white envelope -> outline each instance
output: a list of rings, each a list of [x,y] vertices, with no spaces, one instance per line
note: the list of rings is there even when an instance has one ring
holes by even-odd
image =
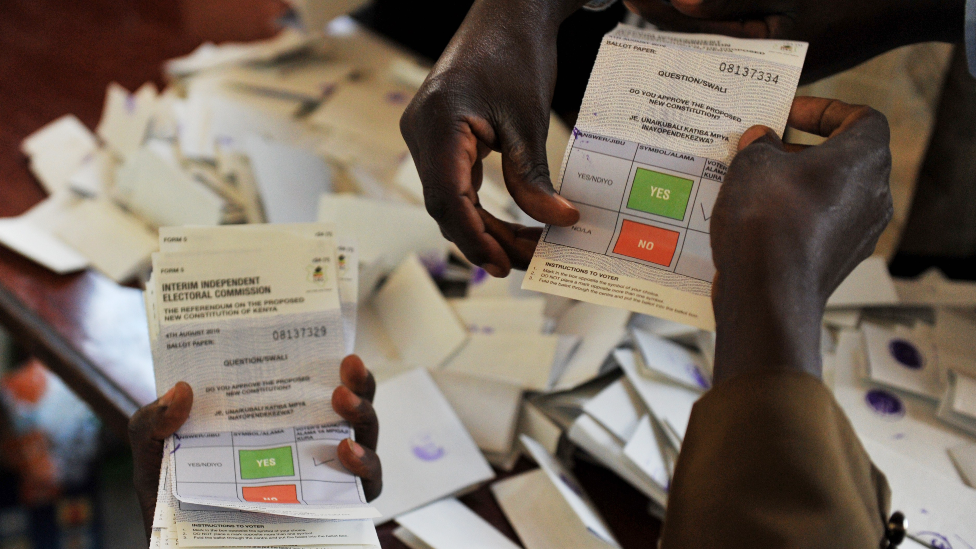
[[[317,204],[320,194],[332,192],[332,171],[323,159],[309,152],[251,134],[245,138],[244,147],[249,158],[263,205],[265,217],[269,223],[314,222],[317,217]]]
[[[110,201],[102,199],[84,200],[75,207],[70,209],[53,231],[56,236],[88,259],[94,267],[116,282],[124,282],[132,278],[142,269],[148,267],[150,256],[158,248],[157,235],[133,216],[127,214]]]
[[[444,371],[463,373],[473,376],[508,383],[532,390],[543,390],[547,388],[560,336],[534,333],[522,333],[501,332],[488,335],[471,332],[465,345],[443,365]]]
[[[941,397],[944,389],[940,376],[937,354],[929,331],[920,326],[910,329],[904,326],[887,327],[869,322],[863,322],[861,328],[866,345],[868,374],[871,380],[891,387],[937,400]]]
[[[411,512],[397,516],[396,521],[412,536],[404,536],[395,532],[396,536],[414,549],[456,549],[460,548],[471,549],[519,549],[516,545],[490,524],[456,499],[448,498]],[[415,539],[421,542],[416,545],[410,545]]]
[[[156,108],[157,91],[153,83],[145,83],[134,94],[114,82],[108,85],[102,116],[96,131],[98,135],[114,153],[123,158],[138,150],[146,137],[150,122]]]
[[[629,440],[633,435],[642,416],[646,415],[646,409],[642,401],[625,376],[613,382],[584,404],[583,411],[592,417],[622,442]]]
[[[976,513],[976,491],[951,478],[946,477],[871,440],[863,440],[864,445],[874,463],[885,475],[891,488],[891,510],[901,510],[905,515],[909,533],[936,547],[976,547],[976,522],[972,521]]]
[[[375,311],[397,351],[400,359],[408,364],[435,369],[456,352],[468,340],[468,334],[416,256],[411,254],[396,268],[376,294],[372,304]]]
[[[504,298],[479,298],[453,299],[449,301],[459,317],[470,332],[489,335],[500,332],[507,332],[537,334],[542,333],[546,320],[544,313],[546,302],[542,297],[524,299]]]
[[[859,332],[844,330],[839,335],[835,363],[834,395],[861,439],[875,441],[947,477],[958,477],[957,473],[947,453],[947,449],[976,441],[976,439],[946,425],[936,418],[932,402],[928,399],[895,391],[868,383],[858,374],[859,364],[865,361],[864,341]]]
[[[837,288],[827,301],[827,307],[841,307],[897,304],[899,302],[897,292],[888,270],[885,258],[878,256],[872,256],[861,262]]]
[[[553,459],[537,443],[524,436],[523,442],[540,465],[540,469],[501,481],[492,485],[492,490],[500,506],[527,549],[574,548],[578,549],[619,547],[609,530],[573,476]]]
[[[642,365],[652,373],[668,380],[699,391],[707,389],[711,386],[708,373],[709,369],[702,355],[691,351],[675,343],[634,328],[631,332],[640,354],[635,357],[642,360]]]
[[[426,370],[419,368],[379,384],[375,395],[374,406],[381,426],[377,450],[382,463],[384,475],[383,493],[371,504],[382,513],[381,522],[441,498],[455,494],[494,477],[493,472],[463,425]]]
[[[30,166],[31,170],[48,193],[52,194],[66,188],[69,178],[80,167],[87,157],[94,154],[98,148],[95,136],[73,115],[68,114],[52,121],[25,138],[21,145],[22,152],[30,157]]]
[[[508,454],[512,449],[522,398],[523,389],[518,385],[474,376],[469,374],[446,371],[433,371],[432,375],[441,391],[452,406],[478,446],[485,452],[502,453]]]
[[[118,171],[112,195],[115,199],[150,225],[154,227],[193,225],[218,225],[223,214],[224,200],[208,187],[192,179],[149,147],[131,152]]]
[[[638,372],[633,351],[621,349],[614,352],[614,358],[625,373],[632,386],[641,397],[648,408],[661,424],[671,429],[680,441],[684,438],[694,403],[701,396],[699,392],[674,384],[650,378],[642,375]]]

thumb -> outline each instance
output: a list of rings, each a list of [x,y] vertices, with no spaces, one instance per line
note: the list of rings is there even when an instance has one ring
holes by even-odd
[[[503,174],[507,189],[519,207],[535,220],[559,226],[571,226],[579,220],[579,211],[569,201],[555,193],[551,180],[546,152],[547,120],[541,127],[522,135],[510,135],[511,139],[504,139],[502,145],[502,160]]]
[[[772,145],[776,148],[781,150],[785,150],[784,143],[774,130],[768,127],[761,125],[756,125],[747,129],[740,138],[737,150],[741,151],[753,143],[764,143]]]

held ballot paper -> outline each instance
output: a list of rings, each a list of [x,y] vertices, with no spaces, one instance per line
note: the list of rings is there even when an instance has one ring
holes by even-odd
[[[147,286],[146,301],[158,393],[162,394],[180,380],[190,384],[194,392],[193,410],[183,428],[167,442],[156,523],[162,548],[173,542],[182,547],[224,547],[281,545],[379,547],[371,519],[379,513],[367,504],[360,479],[341,466],[336,453],[338,444],[355,433],[331,408],[332,391],[339,383],[339,365],[354,337],[357,283],[355,247],[336,239],[333,226],[324,224],[162,228],[159,253],[153,255],[153,274]]]
[[[752,125],[763,124],[783,134],[807,49],[806,42],[737,39],[713,35],[692,35],[643,30],[621,24],[604,37],[563,162],[560,176],[554,182],[560,195],[580,209],[580,222],[570,227],[546,226],[524,280],[522,288],[640,312],[710,330],[715,328],[710,293],[715,270],[711,255],[709,225],[712,208],[741,134]]]

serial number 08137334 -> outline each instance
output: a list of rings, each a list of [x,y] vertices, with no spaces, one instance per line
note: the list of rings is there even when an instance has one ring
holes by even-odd
[[[777,84],[780,75],[738,64],[722,62],[719,66],[719,71],[747,78]]]
[[[272,333],[274,341],[288,340],[315,337],[314,338],[327,336],[327,330],[325,326],[316,326],[314,327],[306,327],[275,330]]]

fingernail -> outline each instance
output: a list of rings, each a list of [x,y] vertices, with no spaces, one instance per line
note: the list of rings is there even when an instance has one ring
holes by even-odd
[[[175,386],[157,400],[157,405],[160,407],[167,407],[171,404],[173,399],[175,395],[175,391],[176,387]]]
[[[365,456],[365,450],[357,443],[351,439],[348,439],[350,448],[356,457],[361,458]]]
[[[350,390],[349,392],[351,396],[351,400],[350,401],[351,405],[355,408],[358,408],[361,404],[362,400],[360,397]]]
[[[487,272],[492,276],[496,278],[500,278],[504,276],[503,270],[499,267],[489,263],[482,264],[480,267]]]

